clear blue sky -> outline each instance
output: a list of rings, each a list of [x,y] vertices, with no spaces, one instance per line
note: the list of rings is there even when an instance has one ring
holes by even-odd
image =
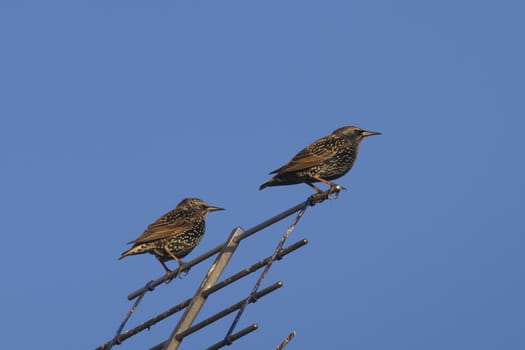
[[[2,232],[0,322],[2,348],[91,349],[111,338],[131,304],[125,297],[147,281],[161,276],[164,270],[151,255],[116,260],[128,241],[137,237],[148,224],[186,197],[196,196],[228,210],[209,215],[207,235],[188,260],[221,243],[235,226],[250,227],[304,200],[313,191],[304,185],[257,190],[270,171],[282,165],[305,145],[343,125],[355,125],[384,134],[365,140],[353,171],[338,181],[349,189],[338,198],[308,210],[289,241],[307,237],[310,244],[273,266],[264,286],[283,279],[285,287],[251,306],[240,321],[240,328],[257,321],[261,329],[238,341],[231,349],[272,349],[293,329],[298,334],[286,349],[507,349],[525,348],[525,231],[523,222],[525,189],[525,118],[525,59],[523,3],[518,1],[153,1],[4,1],[0,4],[0,137],[2,173],[0,204]],[[146,296],[128,328],[168,308],[192,294],[212,260],[191,270],[189,275]],[[288,225],[288,220],[245,241],[226,272],[230,274],[269,254]],[[177,315],[115,349],[146,349],[167,338],[178,319]],[[202,315],[210,314],[247,295],[255,276],[211,297]],[[200,349],[221,339],[232,317],[184,341],[185,349]]]

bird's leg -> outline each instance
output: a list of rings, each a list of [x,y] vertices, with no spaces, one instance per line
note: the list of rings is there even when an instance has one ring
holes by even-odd
[[[163,261],[159,258],[157,258],[160,263],[161,263],[163,267],[166,271],[166,273],[172,272],[171,271]]]
[[[309,198],[312,203],[320,203],[327,199],[328,199],[328,194],[325,193],[311,182],[304,182],[311,187],[316,190],[316,193],[311,195]]]
[[[304,182],[311,187],[319,193],[319,194],[323,192],[323,191],[313,184],[314,183],[308,182]]]
[[[330,190],[333,191],[333,189],[347,189],[339,185],[334,183],[334,182],[327,180],[317,176],[313,176],[312,178],[313,178],[317,181],[322,182],[330,186]]]
[[[157,257],[157,259],[161,264],[165,270],[166,272],[166,274],[168,274],[172,272],[165,263],[165,262],[160,259],[162,258]],[[165,282],[168,283],[172,281],[173,277],[170,278],[170,279]]]
[[[346,190],[346,188],[337,184],[336,184],[333,182],[322,178],[317,176],[315,176],[311,178],[313,178],[318,181],[321,182],[322,182],[330,186],[330,187],[328,191],[328,196],[335,192],[336,196],[336,200],[337,199],[340,191],[342,190]]]
[[[187,275],[189,271],[189,269],[185,269],[185,265],[187,265],[187,264],[173,254],[169,248],[169,247],[166,246],[164,249],[172,258],[178,262],[179,266],[177,276],[179,278],[181,278],[181,274],[183,270],[185,272],[184,275]]]

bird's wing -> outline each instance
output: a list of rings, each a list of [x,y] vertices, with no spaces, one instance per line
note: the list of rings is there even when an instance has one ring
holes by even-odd
[[[334,155],[327,147],[322,147],[322,144],[327,142],[331,136],[330,135],[316,141],[309,146],[303,149],[290,160],[287,164],[276,170],[270,173],[271,174],[275,173],[280,174],[308,169],[309,168],[324,163],[328,159]]]
[[[153,223],[148,226],[141,236],[134,240],[128,243],[140,244],[165,238],[171,236],[177,235],[191,228],[193,224],[188,218],[184,218],[180,217],[175,220],[170,220],[169,217],[163,216]]]

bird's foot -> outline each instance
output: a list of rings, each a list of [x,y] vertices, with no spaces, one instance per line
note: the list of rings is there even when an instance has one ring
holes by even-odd
[[[330,186],[329,190],[327,191],[327,195],[328,197],[333,194],[335,194],[335,199],[337,199],[339,195],[340,191],[344,190],[348,190],[344,187],[339,185],[333,185],[335,186]]]
[[[173,275],[171,270],[167,268],[166,267],[166,272],[164,276],[165,276],[165,283],[168,284],[172,281],[175,276],[176,275]],[[168,275],[170,275],[171,273],[171,276]],[[167,277],[168,276],[170,277]]]
[[[172,272],[164,262],[160,259],[159,260],[159,261],[162,265],[165,270],[166,271],[165,276],[169,276]],[[167,284],[171,282],[173,280],[174,276],[172,275],[171,277],[167,278],[166,277],[165,283]]]
[[[188,264],[181,261],[179,263],[179,267],[176,274],[177,278],[182,279],[182,276],[187,276],[189,272],[190,268],[186,266],[188,265]]]
[[[182,279],[182,276],[186,276],[189,272],[190,268],[186,267],[187,263],[181,263],[183,264],[179,264],[179,268],[177,269],[175,274],[174,275],[174,270],[171,270],[166,268],[166,272],[165,276],[172,275],[167,278],[166,279],[165,283],[168,284],[176,277],[177,278]]]
[[[345,187],[335,184],[334,185],[330,187],[327,191],[324,192],[320,191],[312,195],[308,199],[311,205],[316,205],[314,204],[320,203],[330,198],[331,195],[335,194],[335,198],[337,199],[341,191],[346,189]]]

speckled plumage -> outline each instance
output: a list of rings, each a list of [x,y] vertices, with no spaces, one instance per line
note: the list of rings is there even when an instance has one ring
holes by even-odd
[[[200,199],[196,198],[186,198],[179,203],[175,209],[165,214],[148,226],[146,230],[136,239],[130,242],[133,246],[119,257],[119,260],[127,256],[132,255],[148,253],[153,254],[162,264],[166,271],[170,271],[165,262],[171,260],[176,260],[181,266],[185,264],[181,259],[190,253],[201,241],[205,232],[205,221],[208,213],[212,211],[223,210],[222,208],[212,206]]]
[[[260,190],[270,186],[276,186],[289,185],[301,183],[306,183],[318,192],[322,192],[319,188],[312,184],[316,182],[322,182],[330,185],[331,192],[338,186],[331,181],[345,175],[352,167],[356,159],[361,141],[367,136],[380,135],[378,132],[367,131],[355,126],[347,126],[337,129],[329,135],[321,138],[315,141],[295,155],[288,163],[280,168],[273,171],[269,174],[276,174],[268,181],[260,186]]]

